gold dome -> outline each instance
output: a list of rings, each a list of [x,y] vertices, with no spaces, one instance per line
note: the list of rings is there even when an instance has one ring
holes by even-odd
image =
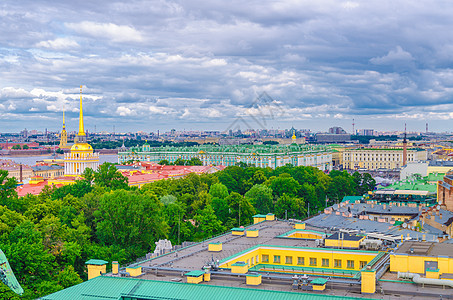
[[[74,151],[91,151],[92,153],[93,149],[92,146],[90,144],[86,143],[75,143],[71,148],[71,152]]]

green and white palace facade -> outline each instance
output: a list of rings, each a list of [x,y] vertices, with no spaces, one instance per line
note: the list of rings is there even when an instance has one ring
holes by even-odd
[[[142,146],[133,147],[125,151],[118,152],[118,163],[126,162],[132,160],[145,161],[157,163],[163,160],[167,160],[172,163],[179,159],[189,160],[193,158],[199,158],[203,163],[203,165],[220,165],[229,166],[236,165],[241,162],[259,167],[269,167],[274,168],[290,164],[297,166],[312,166],[324,171],[330,171],[332,168],[332,150],[329,146],[309,145],[229,145],[225,146],[209,145],[204,145],[189,147],[176,147],[172,146],[158,147],[150,147],[147,143]]]

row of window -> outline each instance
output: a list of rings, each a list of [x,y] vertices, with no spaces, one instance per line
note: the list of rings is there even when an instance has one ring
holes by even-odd
[[[321,267],[331,267],[330,263],[330,259],[326,258],[322,258],[321,263]],[[314,266],[315,268],[318,264],[318,258],[309,257],[309,266]],[[346,260],[346,268],[351,269],[355,268],[355,260]],[[342,268],[342,259],[334,259],[334,263],[333,267],[338,268]],[[281,255],[273,255],[272,263],[281,263]],[[301,265],[301,266],[305,265],[305,257],[297,257],[297,265]],[[285,256],[285,264],[293,264],[293,256]],[[269,255],[262,255],[262,263],[269,263]],[[360,261],[359,264],[360,270],[367,265],[367,261]]]

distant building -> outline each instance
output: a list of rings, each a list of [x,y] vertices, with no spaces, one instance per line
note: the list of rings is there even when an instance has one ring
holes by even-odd
[[[358,135],[367,136],[373,136],[375,135],[375,131],[372,129],[361,129],[358,131]]]
[[[347,169],[366,169],[370,170],[383,168],[388,169],[392,169],[401,168],[404,164],[405,159],[404,157],[404,150],[400,148],[362,148],[358,149],[348,149],[343,152],[343,166]],[[407,162],[423,161],[427,161],[427,151],[422,149],[407,149]]]
[[[333,127],[329,128],[329,133],[332,134],[346,134],[346,132],[343,128],[339,127]]]
[[[351,135],[347,134],[342,134],[322,133],[317,133],[315,137],[315,141],[318,143],[347,143],[351,142]]]
[[[202,161],[203,165],[218,165],[229,166],[236,165],[240,162],[253,165],[257,167],[269,167],[274,168],[290,164],[297,166],[311,166],[316,167],[322,170],[331,170],[332,166],[332,150],[328,147],[322,146],[282,145],[227,145],[223,146],[205,145],[190,147],[167,147],[151,148],[147,143],[141,147],[133,147],[127,151],[118,153],[118,162],[120,163],[132,160],[147,161],[157,163],[164,159],[173,162],[180,158],[187,160],[194,158],[198,158]]]

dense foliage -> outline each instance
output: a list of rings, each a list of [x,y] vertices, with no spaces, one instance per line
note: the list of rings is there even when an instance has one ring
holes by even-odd
[[[221,233],[233,227],[251,224],[253,214],[274,212],[278,218],[306,218],[309,202],[310,214],[316,213],[324,208],[328,199],[330,205],[348,195],[359,195],[374,188],[375,182],[368,174],[361,175],[357,173],[351,175],[346,172],[333,171],[328,175],[316,168],[284,166],[276,169],[232,166],[214,174],[195,175],[191,174],[181,179],[163,180],[144,185],[141,189],[127,187],[127,179],[118,173],[114,165],[106,163],[102,165],[98,171],[86,170],[82,179],[71,185],[55,188],[46,187],[38,197],[30,195],[18,198],[14,189],[17,180],[6,178],[6,171],[0,171],[0,244],[25,292],[23,299],[31,299],[54,292],[78,283],[86,279],[85,261],[92,258],[110,261],[116,260],[123,264],[133,261],[154,249],[154,242],[162,238],[169,238],[174,245],[186,241],[199,241]],[[0,299],[18,299],[5,285],[0,285]]]

